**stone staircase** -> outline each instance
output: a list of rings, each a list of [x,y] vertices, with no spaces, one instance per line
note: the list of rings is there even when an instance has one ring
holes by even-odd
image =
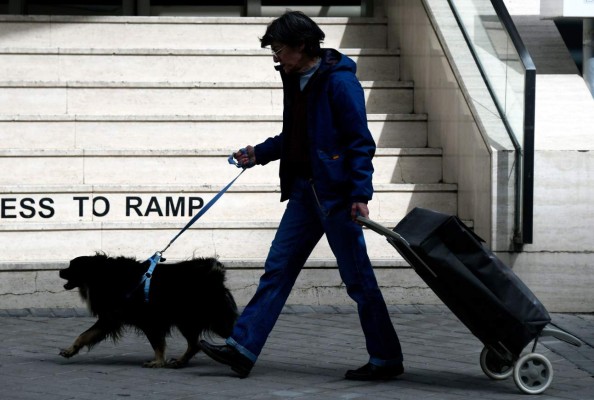
[[[98,17],[0,16],[0,308],[79,306],[76,295],[64,292],[56,271],[74,257],[98,251],[144,258],[163,248],[194,213],[240,172],[225,160],[232,151],[280,132],[283,89],[268,51],[259,48],[259,40],[270,18],[160,17]],[[457,213],[457,186],[441,183],[441,149],[427,148],[427,116],[413,114],[414,83],[399,81],[399,52],[387,48],[386,20],[379,18],[318,18],[327,38],[323,46],[337,48],[357,61],[367,103],[369,126],[378,145],[374,178],[376,193],[370,205],[371,218],[387,226],[393,225],[416,205],[451,213]],[[229,267],[228,280],[240,304],[244,304],[253,292],[285,203],[280,203],[277,164],[247,170],[225,196],[167,251],[169,261],[195,256],[217,256]],[[388,302],[414,302],[428,292],[381,235],[367,232],[368,248]],[[348,302],[327,243],[323,239],[307,264],[290,302],[307,304]]]

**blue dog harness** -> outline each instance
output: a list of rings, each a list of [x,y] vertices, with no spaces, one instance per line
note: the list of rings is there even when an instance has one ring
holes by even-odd
[[[155,254],[146,261],[150,261],[150,266],[143,276],[138,286],[138,287],[143,286],[144,294],[144,300],[147,304],[149,301],[149,296],[151,280],[155,269],[158,263],[165,260],[162,255],[171,245],[182,234],[195,223],[198,219],[204,215],[213,204],[217,202],[220,198],[233,184],[243,173],[248,168],[252,167],[254,163],[251,163],[246,166],[242,166],[234,162],[232,154],[228,159],[228,163],[235,165],[243,170],[206,204],[181,230],[168,244],[163,250],[155,252]],[[247,150],[242,148],[240,151],[245,154]]]
[[[144,301],[147,302],[149,301],[149,297],[150,285],[154,270],[159,262],[161,260],[162,256],[161,252],[156,252],[153,256],[149,258],[150,264],[149,268],[144,274],[139,286],[144,286]]]

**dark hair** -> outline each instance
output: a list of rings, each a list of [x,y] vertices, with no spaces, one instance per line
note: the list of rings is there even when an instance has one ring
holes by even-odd
[[[262,48],[270,45],[274,42],[282,43],[292,47],[296,47],[304,43],[304,52],[311,57],[317,56],[321,53],[320,44],[325,38],[325,34],[313,20],[300,11],[288,11],[269,24],[263,37],[260,39]]]

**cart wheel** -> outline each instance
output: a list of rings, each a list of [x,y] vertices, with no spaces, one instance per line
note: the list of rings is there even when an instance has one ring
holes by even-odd
[[[522,356],[516,363],[513,371],[514,381],[519,389],[523,392],[529,394],[539,394],[545,391],[550,385],[553,379],[553,370],[550,361],[543,355],[536,353],[529,353]]]
[[[494,380],[503,380],[508,378],[512,375],[513,371],[513,363],[507,361],[502,359],[493,351],[487,347],[484,347],[481,353],[480,358],[480,364],[481,368],[486,375],[490,378]]]

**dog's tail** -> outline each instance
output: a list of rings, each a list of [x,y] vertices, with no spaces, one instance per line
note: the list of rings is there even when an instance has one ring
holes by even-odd
[[[221,299],[212,303],[215,309],[211,311],[212,318],[209,331],[214,333],[224,338],[230,337],[233,327],[238,316],[237,306],[234,298],[231,292],[226,287],[221,298]]]

